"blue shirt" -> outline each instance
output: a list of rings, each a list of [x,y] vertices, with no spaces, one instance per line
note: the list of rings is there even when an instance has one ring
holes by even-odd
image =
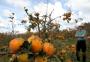
[[[86,30],[80,30],[76,32],[75,37],[77,37],[78,40],[84,40],[86,35]]]

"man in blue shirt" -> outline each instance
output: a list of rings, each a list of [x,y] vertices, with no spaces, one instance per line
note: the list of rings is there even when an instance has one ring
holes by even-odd
[[[83,61],[81,62],[86,62],[86,37],[85,39],[86,35],[86,30],[82,29],[84,28],[84,26],[80,26],[78,31],[76,32],[75,37],[77,38],[76,51],[77,60],[80,61],[80,55],[79,57],[80,50],[81,50],[83,54],[82,55],[82,59]]]

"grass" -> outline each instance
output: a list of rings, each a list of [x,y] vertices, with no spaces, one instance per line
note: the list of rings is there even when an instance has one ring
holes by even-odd
[[[59,40],[57,40],[53,41],[54,44],[58,49],[65,47],[65,45],[76,44],[76,40],[70,39],[67,40],[63,42]],[[4,56],[0,56],[0,62],[9,62],[9,58],[8,55],[2,55]],[[90,62],[90,43],[88,41],[87,46],[88,49],[87,50],[87,62]],[[53,56],[52,59],[51,57],[49,62],[57,62],[59,61],[56,61],[56,58],[55,60]],[[63,46],[64,47],[62,47],[62,46]]]
[[[9,62],[9,57],[6,55],[2,56],[0,56],[0,62]]]

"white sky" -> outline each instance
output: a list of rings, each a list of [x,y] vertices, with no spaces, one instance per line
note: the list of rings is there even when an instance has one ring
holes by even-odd
[[[54,18],[61,15],[65,12],[68,10],[66,10],[68,6],[70,7],[73,13],[72,18],[73,18],[72,20],[70,23],[69,24],[65,22],[60,19],[57,19],[57,21],[54,21],[61,24],[61,26],[62,24],[61,29],[69,28],[67,27],[74,28],[76,26],[77,26],[84,22],[90,22],[89,17],[90,19],[90,0],[66,0],[68,1],[64,0],[53,0],[53,3],[52,0],[49,0],[48,5],[48,14],[54,9],[52,16],[52,18]],[[11,30],[11,25],[10,24],[8,18],[10,16],[11,12],[15,12],[16,13],[15,16],[15,24],[17,24],[21,22],[18,20],[26,19],[27,21],[27,18],[23,8],[25,6],[30,9],[30,13],[33,12],[38,12],[42,15],[46,14],[46,7],[47,5],[44,1],[46,0],[1,0],[0,9],[4,10],[2,12],[1,10],[0,19],[0,26],[3,27],[10,28],[10,29],[1,28],[0,31],[1,32],[6,32]],[[26,31],[25,28],[20,26],[16,26],[15,29],[15,30],[20,32],[21,33]],[[75,21],[73,21],[73,19],[77,18],[80,17],[85,19],[83,21],[79,20],[79,23],[75,23]],[[4,2],[6,3],[3,3]]]

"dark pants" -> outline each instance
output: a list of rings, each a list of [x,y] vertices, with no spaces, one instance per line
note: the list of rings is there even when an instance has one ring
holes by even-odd
[[[80,55],[79,54],[81,49],[82,53],[82,62],[86,62],[86,40],[78,40],[76,46],[76,52],[77,60],[80,61]]]

